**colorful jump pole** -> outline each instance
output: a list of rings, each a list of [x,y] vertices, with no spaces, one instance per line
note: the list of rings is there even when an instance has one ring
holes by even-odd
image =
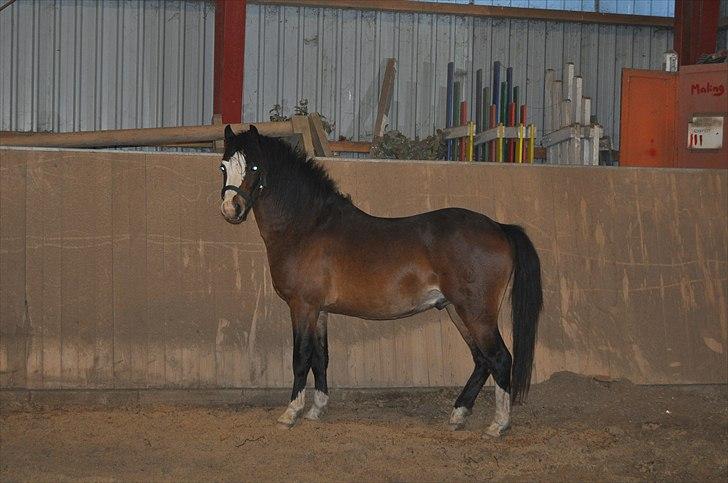
[[[501,64],[499,61],[495,61],[493,65],[493,98],[492,102],[496,107],[496,115],[500,116],[500,97],[501,87],[500,76]],[[498,117],[496,123],[500,122],[500,118]]]
[[[473,158],[474,154],[474,139],[476,127],[475,123],[471,121],[468,124],[469,128],[468,143],[468,155],[467,160],[471,162],[475,159]]]
[[[525,132],[525,128],[523,124],[518,124],[518,138],[516,150],[516,163],[523,163],[523,149],[524,143],[523,143]]]
[[[481,125],[484,130],[490,127],[490,98],[490,87],[485,87],[483,90],[483,98],[482,121]],[[482,155],[480,160],[485,161],[489,161],[490,157],[490,142],[480,146],[483,148],[481,149]]]
[[[497,125],[497,108],[495,104],[491,104],[489,108],[489,128],[495,128]],[[496,154],[496,142],[490,140],[489,145],[489,155],[490,161],[494,162],[497,161]]]
[[[460,100],[460,82],[456,81],[453,85],[453,126],[459,126],[460,116],[461,101]],[[451,160],[457,160],[459,151],[460,141],[459,139],[453,139],[452,156]]]
[[[468,110],[466,101],[462,101],[460,109],[460,126],[466,126],[468,123]],[[459,161],[466,161],[466,144],[465,139],[461,138],[459,140]]]
[[[446,116],[446,127],[449,128],[453,127],[453,99],[454,91],[453,93],[454,71],[454,62],[449,62],[447,66],[447,83]],[[452,152],[453,140],[447,140],[447,160],[452,160]]]
[[[520,124],[527,126],[527,106],[524,104],[520,106]],[[527,160],[527,145],[528,144],[524,143],[523,150],[522,158]]]
[[[515,104],[512,102],[508,104],[508,127],[515,127],[515,111],[516,113]],[[513,140],[509,139],[507,145],[507,150],[508,162],[512,163],[515,161],[514,156],[514,145]]]
[[[476,72],[476,90],[475,123],[475,129],[480,133],[483,129],[482,118],[483,104],[482,93],[483,95],[482,82],[482,69],[478,69]],[[476,150],[476,160],[480,161],[481,157],[481,146],[478,146]]]
[[[497,162],[503,162],[503,140],[505,133],[505,129],[504,124],[500,123],[497,128],[497,137],[496,141],[497,147]]]

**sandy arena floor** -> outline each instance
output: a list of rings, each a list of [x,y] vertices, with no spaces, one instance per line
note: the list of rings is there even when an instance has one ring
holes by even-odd
[[[515,407],[512,430],[498,441],[482,433],[493,414],[493,388],[482,393],[465,431],[451,433],[445,426],[455,390],[443,390],[435,394],[405,393],[383,397],[364,396],[354,401],[338,402],[333,390],[331,408],[325,420],[314,422],[303,420],[292,430],[279,430],[275,422],[282,407],[179,408],[170,406],[115,409],[74,408],[25,412],[6,412],[0,416],[0,480],[95,481],[162,480],[370,480],[429,481],[498,479],[515,480],[728,480],[728,386],[673,387],[642,387],[623,382],[603,382],[561,373],[547,382],[533,387],[528,405]]]

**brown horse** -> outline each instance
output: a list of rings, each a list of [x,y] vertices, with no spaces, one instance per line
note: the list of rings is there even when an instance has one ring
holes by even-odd
[[[433,308],[446,309],[470,349],[476,367],[454,405],[450,420],[452,429],[462,428],[476,398],[490,374],[495,378],[496,417],[486,432],[497,437],[509,427],[511,402],[522,399],[529,390],[537,323],[542,304],[540,261],[531,241],[520,227],[498,223],[481,214],[454,207],[402,218],[378,218],[361,211],[338,188],[322,167],[278,139],[259,135],[255,127],[236,136],[228,125],[225,130],[225,150],[222,162],[223,182],[221,211],[226,221],[236,224],[244,221],[251,208],[265,244],[274,288],[290,308],[293,331],[293,363],[294,381],[290,403],[278,422],[285,427],[293,426],[304,407],[307,375],[313,369],[315,384],[313,403],[305,418],[318,420],[329,401],[326,374],[328,364],[327,313],[335,313],[376,320],[401,318]],[[498,329],[498,316],[511,276],[514,353],[514,363]]]

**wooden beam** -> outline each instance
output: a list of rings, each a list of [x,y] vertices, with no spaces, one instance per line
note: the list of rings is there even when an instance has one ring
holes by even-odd
[[[340,153],[342,152],[353,153],[369,153],[371,149],[371,143],[367,142],[345,141],[333,141],[329,143],[332,151]]]
[[[5,131],[0,134],[0,146],[20,146],[43,147],[76,148],[91,148],[145,146],[155,146],[184,143],[208,142],[224,138],[224,124],[214,125],[135,129],[96,131],[86,131],[63,133],[9,133]],[[260,134],[279,137],[293,134],[292,122],[263,122],[254,123]],[[232,129],[236,132],[244,131],[249,129],[250,124],[232,124]]]
[[[240,123],[242,119],[242,99],[243,91],[245,24],[246,20],[246,0],[216,0],[215,7],[215,31],[213,97],[213,114],[222,114],[222,122],[227,123]]]
[[[523,20],[542,20],[604,24],[667,27],[673,27],[675,19],[668,17],[596,13],[597,12],[580,12],[560,10],[488,6],[482,5],[444,3],[438,2],[427,2],[411,0],[248,0],[250,4],[302,6],[402,12],[461,15],[481,17],[512,18]]]
[[[308,119],[310,126],[313,140],[314,148],[316,156],[332,157],[332,153],[327,136],[327,134],[323,127],[323,125],[319,113],[312,113],[314,114],[309,114]]]
[[[380,93],[377,114],[373,129],[373,139],[375,140],[384,135],[384,119],[389,113],[394,87],[394,83],[396,72],[396,59],[392,58],[388,58]]]
[[[316,155],[313,140],[312,131],[307,116],[292,116],[291,121],[293,132],[301,135],[305,152],[308,157],[315,157]]]

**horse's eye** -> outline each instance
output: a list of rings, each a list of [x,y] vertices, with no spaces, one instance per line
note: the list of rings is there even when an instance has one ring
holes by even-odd
[[[221,164],[220,169],[222,172],[225,172],[225,168],[223,164],[222,166]]]
[[[257,166],[252,166],[252,170],[255,171],[258,169]]]

